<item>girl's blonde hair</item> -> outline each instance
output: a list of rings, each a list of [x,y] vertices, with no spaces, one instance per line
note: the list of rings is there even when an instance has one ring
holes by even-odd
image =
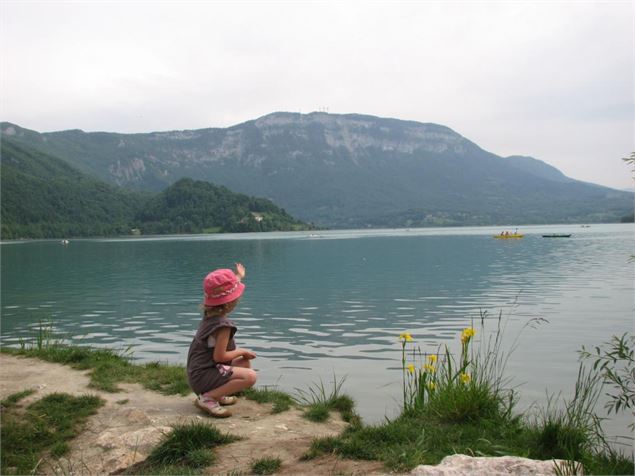
[[[202,305],[203,310],[205,318],[209,318],[223,316],[228,314],[234,310],[241,298],[239,298],[232,301],[216,306],[208,306]]]

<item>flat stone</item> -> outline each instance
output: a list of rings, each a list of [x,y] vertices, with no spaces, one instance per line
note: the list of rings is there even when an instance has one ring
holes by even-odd
[[[560,467],[564,469],[564,474],[569,474],[566,469],[569,462],[562,460],[550,460],[542,461],[519,457],[506,456],[500,457],[474,457],[458,454],[445,457],[439,465],[421,465],[412,470],[411,475],[416,476],[461,476],[465,475],[476,476],[507,476],[511,475],[528,476],[557,475],[556,468]],[[583,474],[581,463],[575,463],[577,471],[575,474]]]

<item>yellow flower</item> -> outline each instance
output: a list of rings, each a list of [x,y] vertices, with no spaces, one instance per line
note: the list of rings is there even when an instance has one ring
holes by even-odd
[[[461,338],[461,342],[464,343],[469,342],[470,339],[475,335],[475,331],[474,329],[470,327],[471,328],[466,328],[462,331]]]
[[[433,354],[428,356],[428,359],[431,365],[434,365],[437,361],[437,355]]]
[[[407,369],[409,373],[413,374],[415,371],[415,366],[412,364],[408,364]]]
[[[428,382],[427,385],[428,390],[433,391],[436,389],[436,384],[433,382]]]
[[[436,369],[434,366],[429,364],[425,364],[423,367],[426,372],[431,373],[435,373]]]
[[[465,373],[461,373],[459,377],[460,377],[461,382],[465,384],[469,383],[471,379],[471,377],[469,374]]]
[[[405,342],[409,342],[413,341],[413,339],[410,333],[406,332],[402,332],[399,336],[399,340],[401,340]]]

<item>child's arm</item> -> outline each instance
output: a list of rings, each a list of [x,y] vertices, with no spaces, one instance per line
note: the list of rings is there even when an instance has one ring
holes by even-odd
[[[215,344],[213,358],[215,362],[229,362],[239,357],[242,357],[246,359],[255,359],[256,354],[246,349],[240,348],[230,351],[226,351],[230,336],[230,328],[224,327],[215,332]]]

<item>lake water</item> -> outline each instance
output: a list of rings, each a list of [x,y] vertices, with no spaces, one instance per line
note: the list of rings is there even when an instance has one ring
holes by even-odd
[[[259,385],[275,385],[286,391],[345,377],[343,391],[354,397],[364,420],[372,422],[398,414],[401,396],[400,347],[397,335],[408,330],[423,351],[433,352],[444,343],[455,349],[459,332],[486,311],[491,326],[501,312],[508,345],[518,336],[518,346],[509,360],[507,373],[522,395],[521,408],[545,398],[545,392],[571,394],[577,371],[579,348],[604,343],[613,335],[634,331],[634,265],[628,258],[635,253],[635,226],[617,225],[522,227],[523,240],[498,240],[491,237],[501,229],[480,227],[398,230],[365,230],[316,232],[164,237],[158,238],[72,240],[67,247],[56,241],[2,243],[2,319],[1,344],[7,346],[32,337],[43,319],[76,343],[123,348],[131,345],[136,359],[184,364],[189,344],[198,322],[204,275],[216,267],[229,267],[240,260],[247,267],[246,293],[233,318],[239,326],[238,344],[258,352]],[[607,432],[624,434],[631,417],[624,414],[607,422]],[[544,239],[541,233],[574,233],[569,239]],[[541,317],[549,322],[521,330],[529,320]]]

